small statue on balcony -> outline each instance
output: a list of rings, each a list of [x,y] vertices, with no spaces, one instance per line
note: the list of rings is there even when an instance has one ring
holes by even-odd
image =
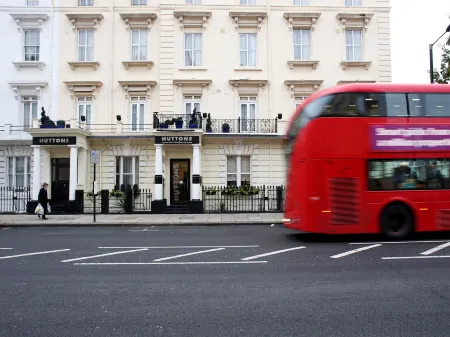
[[[55,127],[55,123],[47,116],[46,115],[45,109],[42,106],[41,111],[41,126],[48,127],[46,128],[51,128]]]

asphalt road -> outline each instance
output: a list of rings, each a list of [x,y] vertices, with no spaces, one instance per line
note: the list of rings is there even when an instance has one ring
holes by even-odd
[[[86,337],[91,336],[191,336],[195,337],[268,336],[343,336],[348,337],[447,336],[450,327],[450,234],[421,235],[412,241],[397,243],[385,243],[375,236],[324,237],[297,233],[279,226],[232,226],[228,227],[100,228],[16,228],[0,230],[0,336]]]

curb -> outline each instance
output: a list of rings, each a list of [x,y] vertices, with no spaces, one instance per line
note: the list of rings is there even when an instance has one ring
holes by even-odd
[[[151,226],[158,227],[192,227],[199,226],[203,227],[236,226],[259,226],[282,225],[282,222],[245,222],[207,223],[109,223],[90,222],[86,223],[45,223],[47,224],[31,223],[22,224],[16,223],[0,223],[0,228],[5,227],[11,228],[30,227],[147,227]]]

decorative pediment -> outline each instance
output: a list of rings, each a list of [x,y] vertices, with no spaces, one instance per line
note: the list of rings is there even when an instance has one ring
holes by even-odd
[[[36,81],[38,82],[30,81],[11,81],[13,82],[8,82],[15,94],[15,99],[17,100],[21,96],[36,96],[39,100],[41,92],[42,88],[46,87],[48,83],[45,81]]]
[[[11,16],[15,21],[17,25],[18,33],[19,31],[20,33],[21,29],[29,28],[39,28],[41,32],[42,30],[43,22],[47,20],[50,17],[46,14],[36,13],[10,13]]]
[[[337,82],[338,85],[350,84],[365,83],[376,83],[376,81],[374,80],[342,80]]]
[[[118,81],[118,82],[123,88],[125,92],[125,98],[128,98],[130,95],[140,93],[145,93],[149,98],[151,95],[151,93],[156,85],[157,85],[157,81]]]
[[[370,61],[342,61],[340,64],[343,70],[345,70],[349,67],[363,67],[367,70],[369,69],[372,62]]]
[[[319,62],[320,61],[314,60],[291,60],[293,61],[288,61],[287,64],[290,69],[292,69],[295,67],[312,67],[312,69],[316,69]]]
[[[297,95],[304,95],[308,96],[318,91],[323,82],[323,80],[285,80],[284,82],[291,94],[291,98]]]
[[[292,12],[288,12],[283,14],[283,16],[286,20],[290,30],[294,29],[309,29],[314,30],[317,21],[320,17],[322,13],[304,13]]]
[[[347,28],[363,28],[367,31],[367,26],[374,14],[368,13],[338,13],[336,17],[340,22],[343,27],[343,31]]]
[[[101,14],[83,13],[71,14],[73,13],[70,13],[66,14],[67,17],[71,22],[73,26],[73,30],[79,29],[82,28],[91,28],[96,29],[99,22],[105,17]]]
[[[73,98],[76,96],[87,95],[91,96],[95,99],[95,94],[98,88],[99,88],[104,84],[100,81],[67,81],[63,83],[65,83],[71,93],[71,97]]]
[[[267,16],[267,12],[249,12],[245,11],[247,12],[230,12],[229,14],[231,18],[232,18],[235,25],[236,31],[240,28],[256,28],[259,30],[261,29],[262,23]]]
[[[157,14],[155,13],[119,13],[120,17],[122,18],[125,23],[127,27],[127,30],[132,29],[139,28],[143,29],[144,28],[148,29],[150,31],[152,24],[157,18]]]
[[[257,94],[261,88],[263,91],[268,82],[268,80],[258,80],[242,79],[238,79],[236,80],[230,80],[229,82],[231,86],[236,89],[239,93],[240,94]]]
[[[200,28],[205,29],[208,22],[212,15],[212,12],[200,11],[174,11],[174,15],[177,19],[180,25],[180,29],[182,30],[186,28]]]

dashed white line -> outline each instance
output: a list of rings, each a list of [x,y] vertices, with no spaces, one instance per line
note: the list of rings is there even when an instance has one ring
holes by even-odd
[[[395,241],[377,242],[369,242],[351,243],[348,244],[352,245],[359,245],[376,244],[400,244],[419,243],[432,243],[449,242],[449,240],[425,240],[423,241]]]
[[[144,247],[146,246],[138,247],[97,247],[100,249],[191,249],[191,248],[195,249],[200,248],[198,249],[205,248],[256,248],[260,246],[258,245],[234,246],[224,246],[217,245],[215,246],[150,246]]]
[[[260,264],[267,263],[267,261],[220,261],[218,262],[151,262],[147,263],[143,262],[133,263],[74,263],[74,265],[79,265],[84,266],[93,265],[91,266],[98,265],[96,266],[105,265],[203,265],[226,264]]]
[[[10,250],[14,248],[12,248],[0,248],[0,250]]]
[[[248,257],[247,257],[240,260],[245,261],[256,259],[262,257],[273,255],[285,252],[301,249],[302,249],[307,247],[302,246],[301,247],[297,247],[281,250],[271,252],[257,255]]]
[[[60,261],[62,262],[71,262],[76,261],[89,259],[101,257],[116,255],[129,253],[141,251],[145,251],[148,249],[144,248],[142,249],[138,249],[123,251],[116,252],[110,253],[102,254],[91,256],[84,257],[71,259],[65,260]]]
[[[419,254],[424,255],[429,255],[434,253],[445,248],[450,246],[450,242],[449,242],[442,244],[438,246],[428,250],[421,253]]]
[[[156,259],[152,261],[157,262],[173,259],[174,259],[187,256],[195,255],[204,253],[217,251],[225,249],[226,248],[214,248],[216,249],[212,249],[200,251],[183,254],[167,257]]]
[[[384,257],[381,259],[386,260],[391,260],[408,259],[423,259],[440,258],[450,258],[450,255],[436,256],[431,255],[428,255],[424,256],[419,256],[401,257]]]
[[[67,251],[71,250],[69,249],[64,249],[60,250],[46,251],[30,253],[15,255],[10,256],[6,256],[0,257],[0,259],[7,259],[19,257],[30,256],[35,255],[39,255],[53,253]]]
[[[10,227],[8,228],[2,228],[2,230],[7,230],[12,228]]]
[[[364,247],[349,251],[339,254],[329,257],[334,259],[339,258],[353,254],[363,251],[367,250],[381,246],[383,245],[381,244],[375,244],[373,245],[369,245],[371,246]]]

